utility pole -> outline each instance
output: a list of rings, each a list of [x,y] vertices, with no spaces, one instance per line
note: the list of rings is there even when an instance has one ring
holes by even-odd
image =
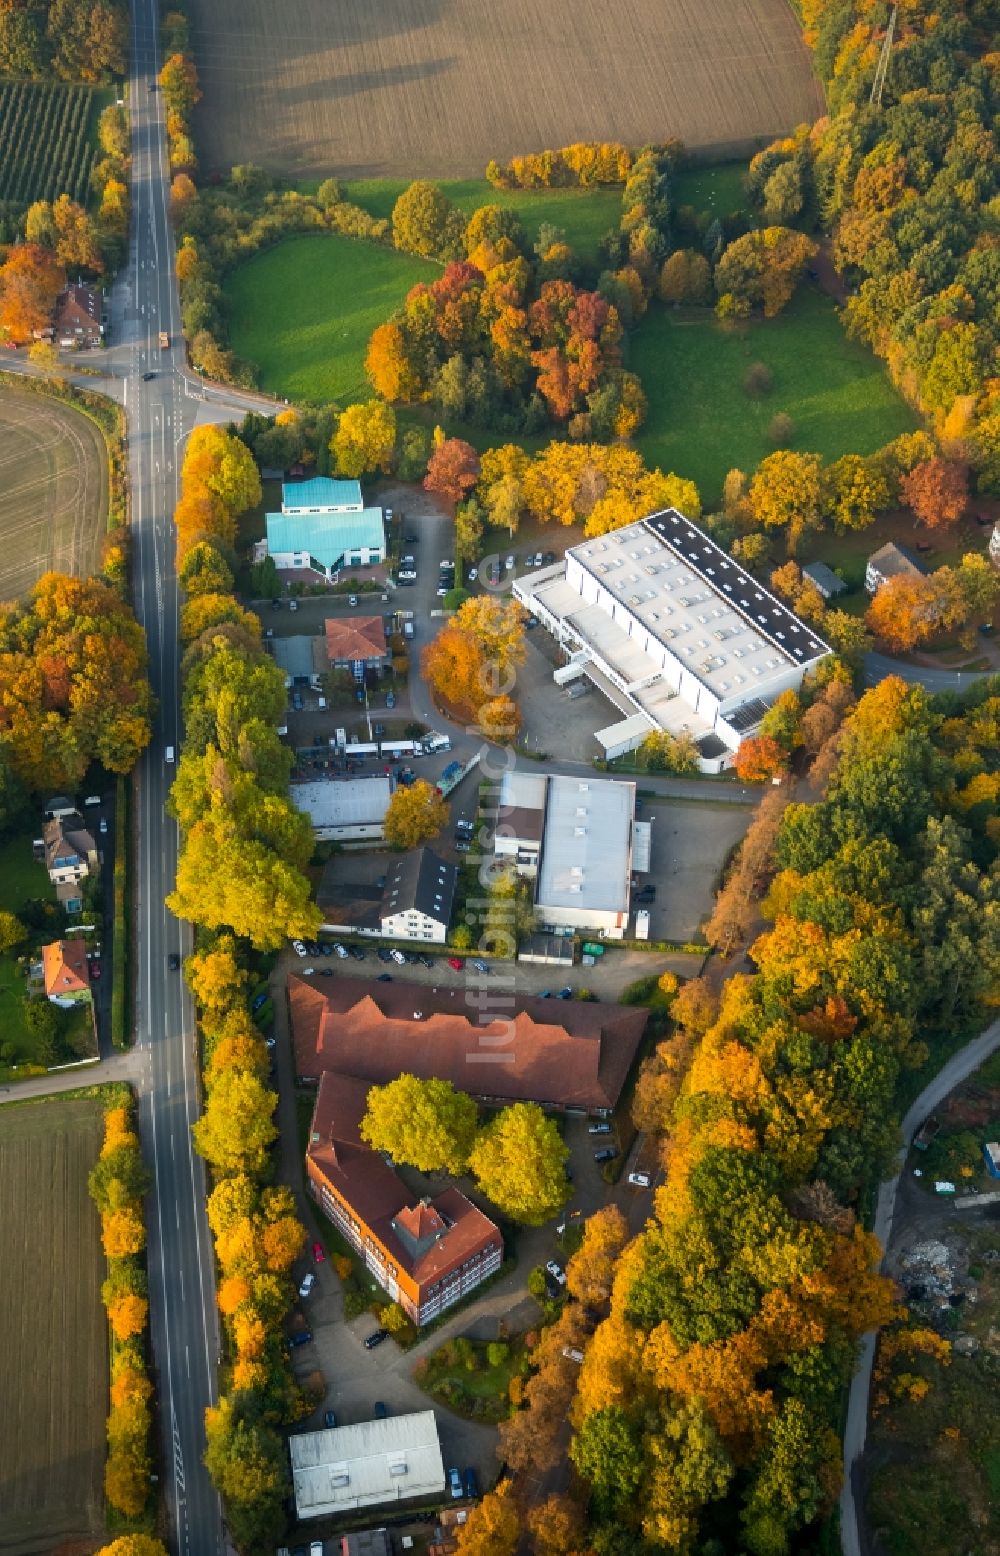
[[[893,5],[883,42],[870,97],[870,105],[881,108],[883,92],[888,68],[897,15],[897,6]]]

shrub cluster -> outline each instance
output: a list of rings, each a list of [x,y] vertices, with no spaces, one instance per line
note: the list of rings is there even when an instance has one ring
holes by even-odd
[[[578,143],[555,150],[547,150],[515,157],[503,165],[492,159],[486,169],[486,178],[496,188],[532,189],[576,186],[581,187],[625,183],[633,164],[633,153],[620,142]]]
[[[145,1339],[148,1320],[148,1296],[144,1252],[146,1240],[142,1201],[150,1185],[134,1124],[134,1106],[131,1100],[114,1104],[105,1112],[103,1150],[88,1179],[89,1192],[101,1216],[103,1244],[109,1270],[101,1292],[108,1318],[111,1350],[111,1407],[107,1427],[109,1449],[105,1472],[105,1494],[113,1509],[129,1518],[139,1517],[148,1503],[152,1467],[149,1449],[151,1383],[148,1376]]]

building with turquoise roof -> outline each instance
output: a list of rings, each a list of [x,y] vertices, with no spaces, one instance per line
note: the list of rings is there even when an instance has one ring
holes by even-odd
[[[282,513],[266,515],[266,551],[280,571],[311,573],[332,581],[345,569],[373,566],[385,562],[386,548],[383,512],[380,508],[364,507],[359,481],[316,477],[306,481],[282,484]]]

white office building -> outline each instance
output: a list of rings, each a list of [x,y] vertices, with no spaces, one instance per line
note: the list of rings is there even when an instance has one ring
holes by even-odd
[[[703,772],[719,771],[729,764],[742,739],[755,731],[768,708],[783,690],[798,688],[805,674],[830,652],[828,645],[696,526],[672,508],[568,549],[564,562],[515,580],[513,594],[543,623],[564,651],[622,712],[623,720],[595,733],[598,743],[608,758],[636,748],[652,730],[691,736],[698,744]]]

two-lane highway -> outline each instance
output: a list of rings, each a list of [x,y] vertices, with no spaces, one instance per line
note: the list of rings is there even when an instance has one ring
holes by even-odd
[[[163,1451],[161,1475],[170,1522],[170,1543],[178,1556],[216,1556],[224,1550],[220,1502],[203,1465],[205,1408],[216,1398],[216,1367],[219,1351],[212,1254],[205,1211],[205,1174],[192,1149],[190,1129],[199,1112],[199,1095],[193,1009],[180,972],[169,970],[169,957],[186,949],[187,933],[164,905],[175,878],[179,835],[163,809],[175,767],[165,758],[179,747],[178,608],[172,517],[178,494],[179,465],[193,407],[184,390],[180,319],[168,209],[169,180],[161,96],[152,87],[158,64],[156,0],[133,0],[130,92],[133,216],[129,263],[118,282],[113,302],[117,355],[125,357],[124,397],[128,416],[136,611],[147,635],[151,679],[160,707],[153,742],[139,769],[135,930],[137,1043],[142,1075],[140,1115],[144,1144],[155,1175],[149,1220],[150,1307]],[[158,349],[159,331],[170,334],[169,350]]]

